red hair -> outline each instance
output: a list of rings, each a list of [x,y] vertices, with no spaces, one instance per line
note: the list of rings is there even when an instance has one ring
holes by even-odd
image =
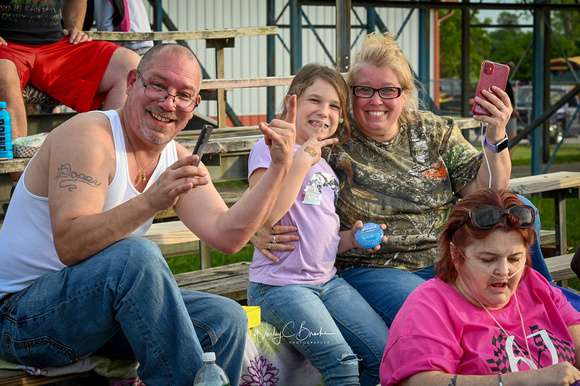
[[[466,248],[473,239],[482,240],[494,231],[501,228],[505,231],[517,231],[522,236],[526,250],[536,241],[535,231],[531,228],[520,229],[521,222],[517,217],[510,214],[503,217],[503,220],[490,229],[478,229],[469,219],[461,227],[457,228],[464,218],[469,215],[470,210],[477,205],[487,204],[496,206],[504,210],[514,206],[523,204],[516,194],[508,190],[480,189],[462,198],[454,207],[439,239],[439,261],[435,267],[436,275],[449,284],[453,284],[457,278],[457,272],[451,254],[451,243],[461,249]],[[528,252],[526,252],[526,265],[531,266],[531,260]],[[465,264],[464,260],[460,259],[459,264]]]

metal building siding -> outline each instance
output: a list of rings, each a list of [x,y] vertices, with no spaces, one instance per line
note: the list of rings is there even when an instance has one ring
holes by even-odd
[[[267,0],[163,0],[163,6],[169,17],[177,26],[179,30],[192,30],[217,29],[267,26]],[[265,36],[236,38],[234,48],[225,48],[225,78],[250,78],[267,76],[267,41]],[[238,116],[253,115],[266,115],[266,88],[252,88],[250,89],[234,89],[227,92],[228,102]],[[418,60],[418,12],[415,11],[399,37],[399,45],[410,60],[416,71]],[[302,64],[315,62],[332,66],[332,62],[328,57],[312,31],[308,28],[302,28]],[[289,48],[290,44],[290,28],[280,27],[279,32],[280,39],[276,37],[276,76],[290,76],[290,55],[280,40]],[[305,6],[301,8],[312,25],[336,25],[336,8],[332,6]],[[216,78],[215,50],[206,48],[205,40],[190,40],[188,43],[197,56],[211,78]],[[378,15],[392,33],[398,32],[409,13],[410,9],[376,8]],[[317,28],[317,32],[333,59],[336,52],[336,37],[334,28]],[[351,51],[351,61],[359,48],[364,35],[357,26],[361,23],[351,11],[351,42],[356,42]],[[280,25],[290,25],[289,9],[285,9],[281,16],[280,13],[288,1],[284,0],[276,0],[276,16]],[[209,116],[217,116],[217,104],[211,100],[201,104],[198,111]],[[286,87],[276,87],[276,112],[282,102],[286,91]],[[356,6],[355,12],[364,24],[366,21],[366,9]],[[302,24],[307,24],[303,17]],[[151,16],[153,11],[149,8]]]

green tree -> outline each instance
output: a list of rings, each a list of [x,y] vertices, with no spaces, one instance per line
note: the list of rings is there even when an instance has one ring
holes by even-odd
[[[470,45],[469,72],[471,81],[476,81],[479,73],[481,63],[483,59],[506,63],[510,61],[520,64],[513,79],[528,81],[532,79],[533,50],[529,49],[533,40],[533,29],[529,27],[519,27],[519,25],[533,23],[533,15],[531,11],[511,11],[499,13],[496,24],[512,26],[507,28],[470,28],[471,41]],[[579,4],[578,10],[570,11],[551,11],[549,20],[552,33],[552,38],[551,58],[557,58],[565,55],[569,57],[580,55],[580,0],[552,0],[553,3]],[[461,11],[453,11],[440,9],[438,13],[440,18],[454,12],[451,16],[440,23],[440,70],[441,78],[461,78],[461,63],[463,56],[461,49]],[[482,23],[479,19],[477,11],[471,11],[471,24],[492,25],[491,20],[485,19]]]
[[[443,21],[440,25],[440,50],[441,54],[440,67],[441,78],[447,78],[452,77],[457,78],[461,78],[461,62],[463,55],[461,51],[461,36],[462,32],[461,23],[461,11],[455,11],[451,17]],[[491,42],[488,32],[483,28],[471,28],[470,32],[472,37],[470,44],[470,52],[469,71],[471,80],[476,80],[479,74],[481,63],[485,58],[488,58]],[[481,24],[475,12],[471,19],[471,24]],[[447,10],[439,10],[439,17],[443,17],[450,12]],[[482,24],[490,24],[491,20],[485,20]]]
[[[551,36],[552,40],[552,48],[551,53],[553,58],[563,57],[564,54],[568,57],[580,55],[580,4],[579,0],[553,0],[553,3],[570,4],[574,4],[579,5],[579,10],[573,11],[555,11],[551,12],[551,25],[554,36]],[[564,52],[563,54],[559,48],[556,39]]]
[[[531,44],[533,37],[533,33],[531,29],[523,29],[518,26],[521,20],[526,18],[526,13],[521,13],[502,12],[498,15],[497,24],[504,25],[511,25],[511,28],[506,28],[496,29],[489,33],[492,42],[490,54],[490,60],[498,62],[507,63],[511,61],[518,64],[526,52],[527,47]],[[532,69],[532,56],[530,50],[527,55],[522,61],[513,79],[524,80],[530,80]]]

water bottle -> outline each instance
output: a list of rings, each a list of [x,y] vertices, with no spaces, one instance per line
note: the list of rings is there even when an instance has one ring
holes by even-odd
[[[6,102],[0,100],[0,159],[2,158],[13,159],[12,142],[12,135],[11,118],[10,114],[6,109]]]
[[[205,352],[202,357],[203,365],[201,369],[196,374],[193,386],[229,386],[230,384],[229,380],[223,369],[216,364],[215,363],[216,357],[214,352]]]

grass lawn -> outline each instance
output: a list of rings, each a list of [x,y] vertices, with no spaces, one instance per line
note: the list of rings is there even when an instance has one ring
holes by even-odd
[[[564,143],[558,151],[553,163],[580,162],[580,144],[574,143],[575,144]],[[512,155],[512,166],[527,165],[531,165],[531,147],[527,145],[518,145],[515,149]],[[552,155],[557,145],[550,145],[550,155]],[[477,150],[481,150],[481,146],[476,146]]]
[[[213,267],[225,265],[243,261],[252,261],[253,251],[253,246],[249,245],[236,254],[232,255],[228,255],[215,251],[211,251],[211,266]],[[200,259],[199,254],[194,254],[185,256],[169,258],[167,260],[169,266],[173,274],[194,271],[200,269]]]
[[[566,218],[568,247],[571,247],[575,251],[580,244],[580,216],[577,215],[580,213],[580,199],[566,199]],[[545,230],[555,230],[555,212],[554,203],[552,199],[545,199],[538,197],[528,197],[540,211],[541,228]]]
[[[574,253],[580,245],[580,216],[577,215],[580,213],[580,199],[566,199],[566,214],[567,238],[568,248],[571,248],[570,253]],[[540,212],[540,217],[542,225],[542,229],[547,230],[554,230],[555,226],[554,203],[552,199],[545,199],[537,197],[530,197],[530,199],[538,208]],[[577,277],[568,281],[569,286],[580,291],[580,281]]]

